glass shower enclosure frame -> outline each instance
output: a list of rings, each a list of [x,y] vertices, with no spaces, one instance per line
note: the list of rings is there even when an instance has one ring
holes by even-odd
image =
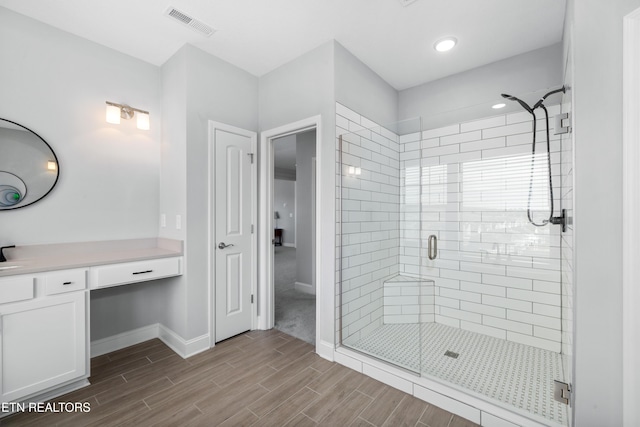
[[[433,118],[425,124],[416,119],[390,125],[362,128],[339,135],[337,165],[337,225],[338,333],[340,345],[421,377],[428,378],[528,417],[557,426],[568,425],[567,407],[553,400],[554,380],[563,380],[562,295],[560,288],[560,227],[536,227],[528,223],[526,212],[527,201],[536,213],[548,209],[547,171],[545,159],[531,156],[531,123],[519,112],[454,123],[437,117],[438,127],[431,128]],[[551,150],[553,181],[560,181],[560,137],[553,137]],[[549,107],[552,114],[560,112],[560,105]],[[562,203],[558,190],[556,207]],[[534,197],[528,202],[529,189]]]

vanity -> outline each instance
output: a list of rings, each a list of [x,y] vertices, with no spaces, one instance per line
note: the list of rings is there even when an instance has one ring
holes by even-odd
[[[90,372],[90,329],[89,318],[90,302],[89,293],[94,290],[117,286],[134,286],[139,283],[183,274],[183,247],[181,241],[154,238],[116,241],[20,246],[10,250],[9,261],[0,263],[0,403],[36,400],[42,401],[87,385]]]

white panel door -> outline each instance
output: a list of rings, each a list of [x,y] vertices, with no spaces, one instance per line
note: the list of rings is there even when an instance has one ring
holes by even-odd
[[[253,209],[255,197],[253,154],[256,142],[255,133],[223,125],[214,125],[213,131],[215,212],[214,216],[215,284],[215,343],[251,329],[252,325],[252,293],[256,266],[254,240],[252,235]]]

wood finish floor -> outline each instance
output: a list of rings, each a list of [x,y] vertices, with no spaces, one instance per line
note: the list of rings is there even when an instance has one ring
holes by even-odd
[[[469,427],[475,424],[343,366],[324,360],[315,354],[313,346],[275,330],[249,332],[220,343],[210,350],[184,360],[157,339],[146,342],[92,359],[91,385],[54,400],[60,402],[90,402],[90,413],[18,414],[0,420],[2,426],[267,426],[394,426]]]

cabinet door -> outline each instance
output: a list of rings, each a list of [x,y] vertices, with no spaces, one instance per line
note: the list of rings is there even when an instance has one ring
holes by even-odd
[[[86,291],[81,291],[18,303],[0,305],[0,402],[17,401],[21,398],[81,377],[86,375]]]

